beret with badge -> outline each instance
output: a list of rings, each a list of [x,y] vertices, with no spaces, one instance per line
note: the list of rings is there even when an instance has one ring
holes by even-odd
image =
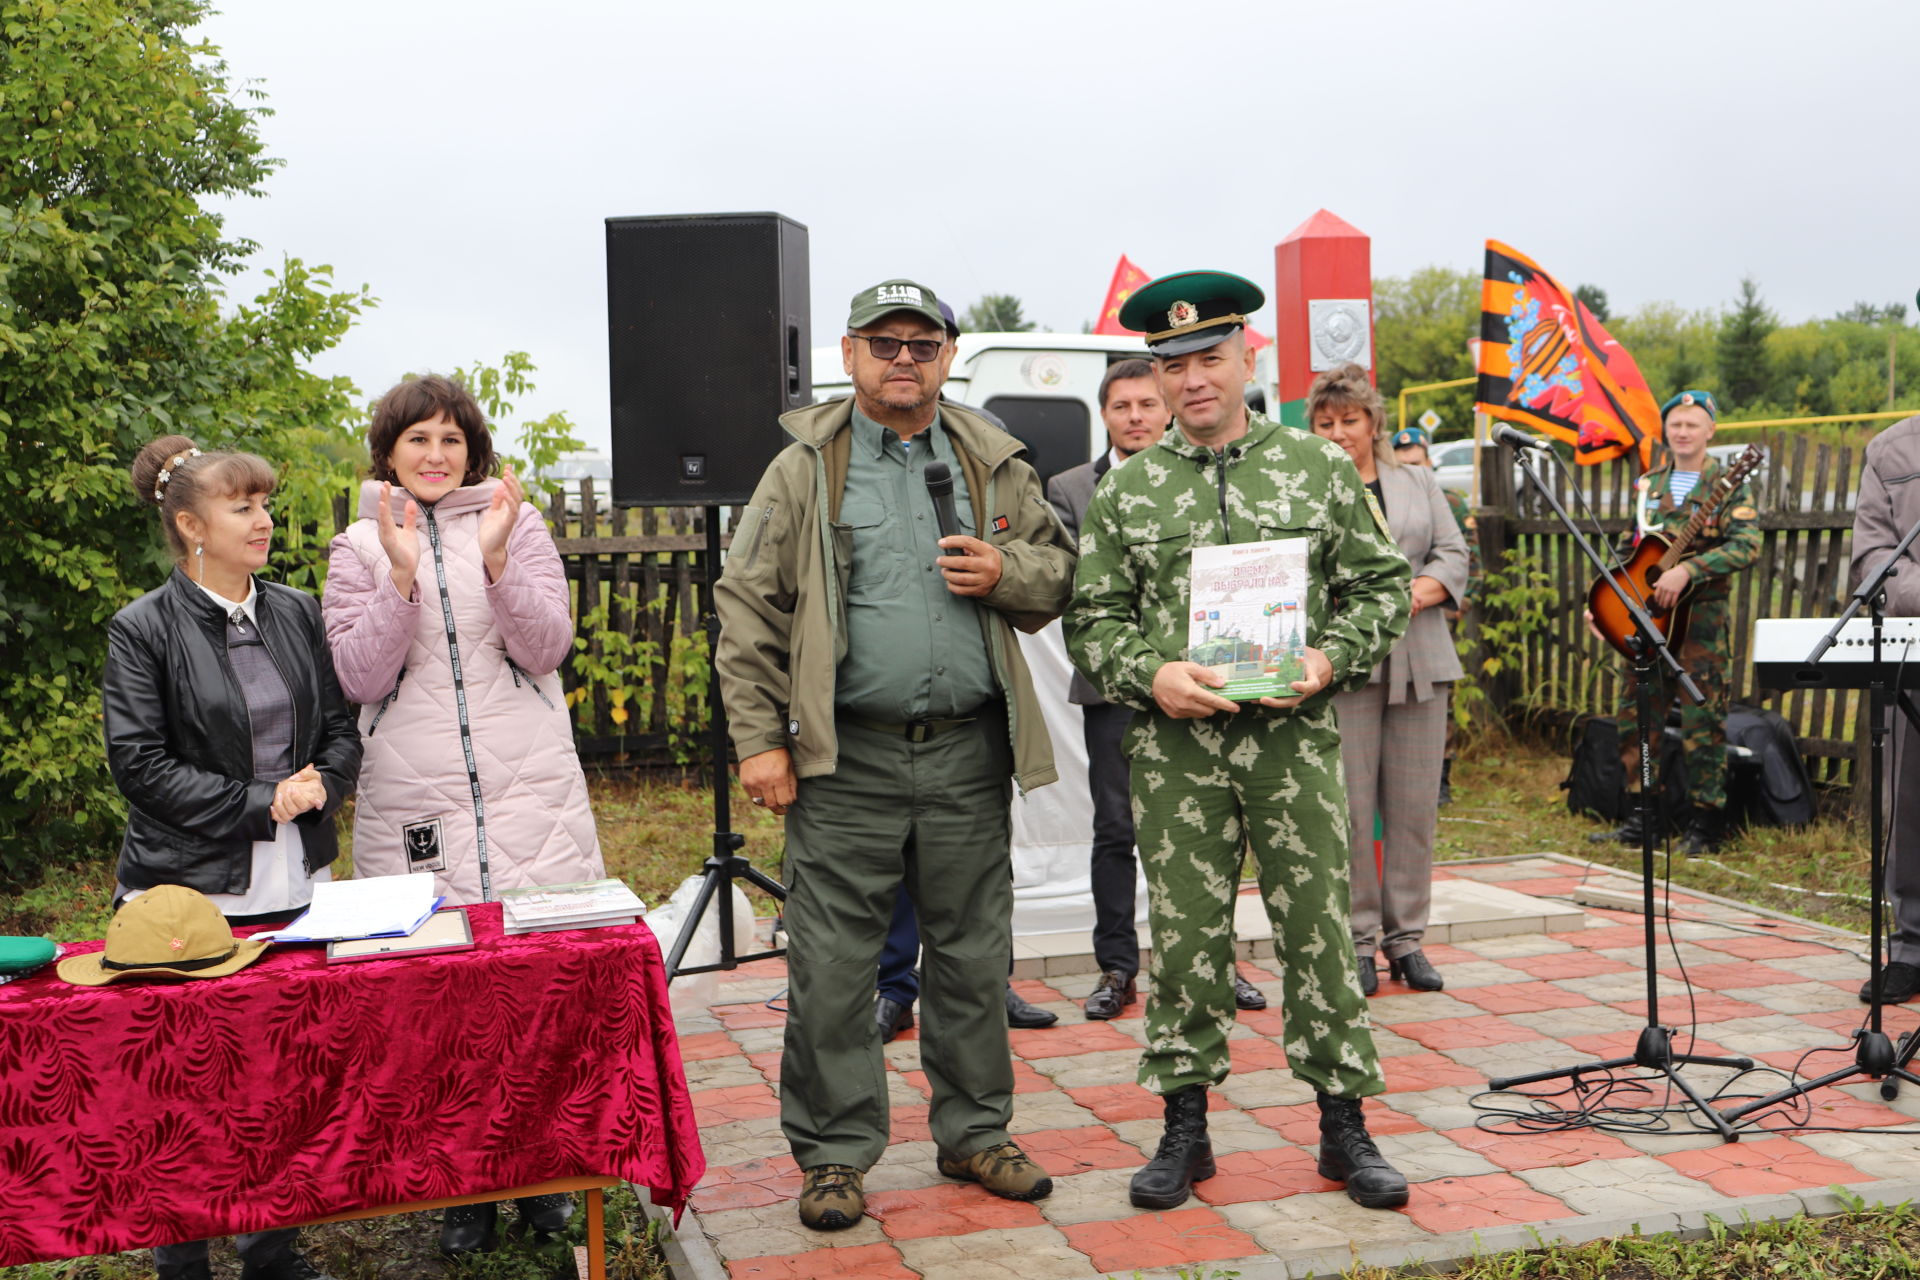
[[[1213,347],[1247,324],[1250,316],[1265,304],[1264,292],[1251,281],[1231,273],[1203,270],[1177,273],[1156,278],[1130,295],[1122,306],[1118,318],[1123,327],[1143,333],[1151,354],[1165,358]]]

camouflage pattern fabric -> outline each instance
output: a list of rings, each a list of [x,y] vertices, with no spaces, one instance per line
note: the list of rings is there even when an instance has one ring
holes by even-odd
[[[1730,575],[1754,563],[1762,548],[1762,531],[1750,486],[1743,483],[1721,504],[1715,518],[1692,544],[1693,552],[1681,562],[1694,575],[1687,638],[1675,654],[1707,699],[1697,707],[1674,687],[1664,674],[1656,672],[1653,694],[1653,724],[1663,726],[1673,698],[1679,696],[1682,739],[1690,801],[1705,808],[1723,809],[1726,802],[1725,720],[1728,711],[1731,650]],[[1620,548],[1623,558],[1632,551],[1640,526],[1676,538],[1711,491],[1724,466],[1710,457],[1694,489],[1683,502],[1671,497],[1671,464],[1643,476],[1636,505],[1636,527]],[[1618,707],[1619,722],[1623,727],[1621,757],[1631,784],[1636,786],[1639,773],[1635,683],[1630,676],[1624,681]],[[1657,766],[1659,754],[1657,743],[1652,753]]]
[[[1227,1036],[1234,1023],[1232,909],[1241,861],[1250,844],[1283,971],[1284,1049],[1296,1074],[1323,1092],[1355,1098],[1383,1091],[1364,1000],[1357,987],[1350,941],[1346,802],[1332,692],[1361,686],[1407,628],[1411,571],[1348,457],[1328,441],[1280,427],[1255,413],[1245,436],[1218,452],[1188,442],[1178,427],[1101,483],[1083,520],[1074,598],[1063,621],[1073,662],[1109,700],[1147,711],[1129,731],[1136,829],[1148,886],[1153,959],[1140,1083],[1157,1094],[1222,1080],[1228,1071]],[[1289,537],[1309,539],[1309,640],[1333,665],[1332,685],[1290,711],[1247,706],[1202,720],[1175,720],[1158,711],[1150,687],[1161,665],[1186,656],[1190,551],[1195,547]]]

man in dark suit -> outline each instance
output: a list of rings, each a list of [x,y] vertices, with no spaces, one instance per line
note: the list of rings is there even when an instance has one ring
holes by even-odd
[[[1102,976],[1084,1004],[1087,1018],[1102,1020],[1115,1018],[1135,999],[1139,954],[1135,925],[1135,838],[1129,794],[1129,764],[1122,741],[1133,716],[1131,708],[1107,702],[1077,670],[1070,684],[1069,701],[1082,708],[1094,818],[1090,879],[1095,911],[1094,954]],[[1091,462],[1060,473],[1047,482],[1047,497],[1072,535],[1078,537],[1082,517],[1100,481],[1110,469],[1161,440],[1172,416],[1161,393],[1150,361],[1130,358],[1110,365],[1099,388],[1099,401],[1111,448]],[[1243,1009],[1265,1008],[1265,996],[1236,973],[1234,977],[1236,1004]]]

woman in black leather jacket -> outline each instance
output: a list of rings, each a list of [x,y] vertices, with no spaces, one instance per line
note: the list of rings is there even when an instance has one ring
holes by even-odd
[[[232,924],[283,923],[304,909],[337,853],[334,814],[354,788],[362,756],[358,730],[336,680],[315,598],[253,577],[266,563],[274,523],[265,503],[276,482],[271,466],[251,454],[201,452],[186,438],[172,435],[146,445],[131,467],[134,493],[157,508],[177,566],[164,584],[119,611],[110,623],[102,689],[108,765],[130,808],[117,873],[117,900],[165,883],[188,886],[208,896]],[[248,1280],[325,1280],[295,1248],[297,1228],[243,1234],[235,1239]],[[155,1248],[160,1280],[209,1280],[206,1241]]]
[[[148,444],[132,467],[135,492],[157,506],[178,566],[164,584],[121,610],[110,623],[102,692],[109,767],[130,808],[117,874],[121,897],[164,883],[185,885],[210,896],[233,924],[285,919],[305,906],[338,851],[333,816],[355,785],[362,751],[358,731],[334,675],[316,600],[304,593],[252,577],[266,562],[273,524],[265,505],[275,474],[265,461],[247,454],[199,453],[185,437],[170,436]]]

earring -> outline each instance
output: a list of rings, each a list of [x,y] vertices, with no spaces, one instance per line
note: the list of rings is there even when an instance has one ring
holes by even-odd
[[[202,585],[204,584],[204,543],[196,543],[195,552],[196,582]]]

